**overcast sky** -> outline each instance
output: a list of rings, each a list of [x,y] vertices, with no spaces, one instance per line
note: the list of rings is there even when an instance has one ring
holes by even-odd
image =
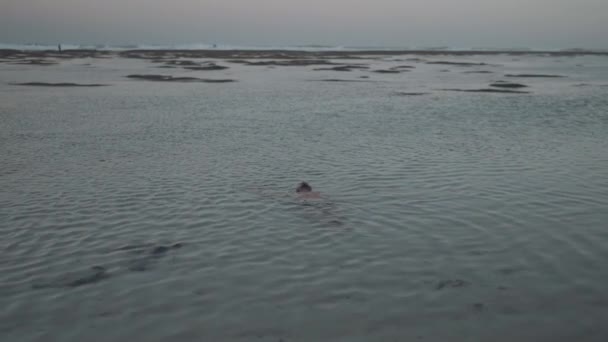
[[[0,0],[0,43],[56,43],[159,44],[210,43],[252,45],[288,45],[313,44],[359,46],[383,46],[526,47],[566,48],[571,47],[608,48],[608,0],[303,0],[299,1],[289,0]]]

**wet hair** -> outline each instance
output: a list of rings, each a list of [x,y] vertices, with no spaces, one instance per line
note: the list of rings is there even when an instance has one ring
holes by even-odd
[[[296,187],[296,192],[308,192],[312,191],[312,187],[306,182],[301,182],[297,188]]]

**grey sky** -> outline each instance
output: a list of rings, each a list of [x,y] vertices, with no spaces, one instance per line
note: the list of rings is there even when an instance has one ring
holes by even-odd
[[[261,45],[282,45],[315,44],[361,46],[439,46],[472,47],[573,47],[608,48],[608,0],[303,0],[299,1],[287,0],[0,0],[0,43],[57,42],[126,44],[135,43],[215,43]]]

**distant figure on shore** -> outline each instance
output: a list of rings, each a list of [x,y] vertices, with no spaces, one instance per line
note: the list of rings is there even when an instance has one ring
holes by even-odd
[[[58,44],[58,50],[60,54],[62,51],[61,44]]]
[[[305,183],[304,181],[300,183],[296,189],[296,194],[297,192],[300,197],[307,198],[320,198],[320,193],[312,191],[312,187],[306,182]]]

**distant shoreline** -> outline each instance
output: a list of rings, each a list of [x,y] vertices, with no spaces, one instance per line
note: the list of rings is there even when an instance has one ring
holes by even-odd
[[[573,50],[557,51],[535,50],[518,51],[508,50],[379,50],[326,50],[318,51],[296,50],[267,50],[263,49],[257,50],[242,49],[228,50],[203,49],[199,50],[169,49],[152,49],[144,50],[140,49],[115,51],[111,50],[79,49],[68,49],[61,52],[54,50],[32,50],[0,49],[0,58],[33,57],[60,57],[69,58],[102,57],[147,58],[160,58],[166,56],[196,58],[281,58],[287,59],[292,58],[359,58],[365,56],[403,56],[407,55],[418,56],[470,56],[479,55],[483,56],[496,55],[525,56],[534,55],[552,57],[599,56],[608,56],[608,51]]]

